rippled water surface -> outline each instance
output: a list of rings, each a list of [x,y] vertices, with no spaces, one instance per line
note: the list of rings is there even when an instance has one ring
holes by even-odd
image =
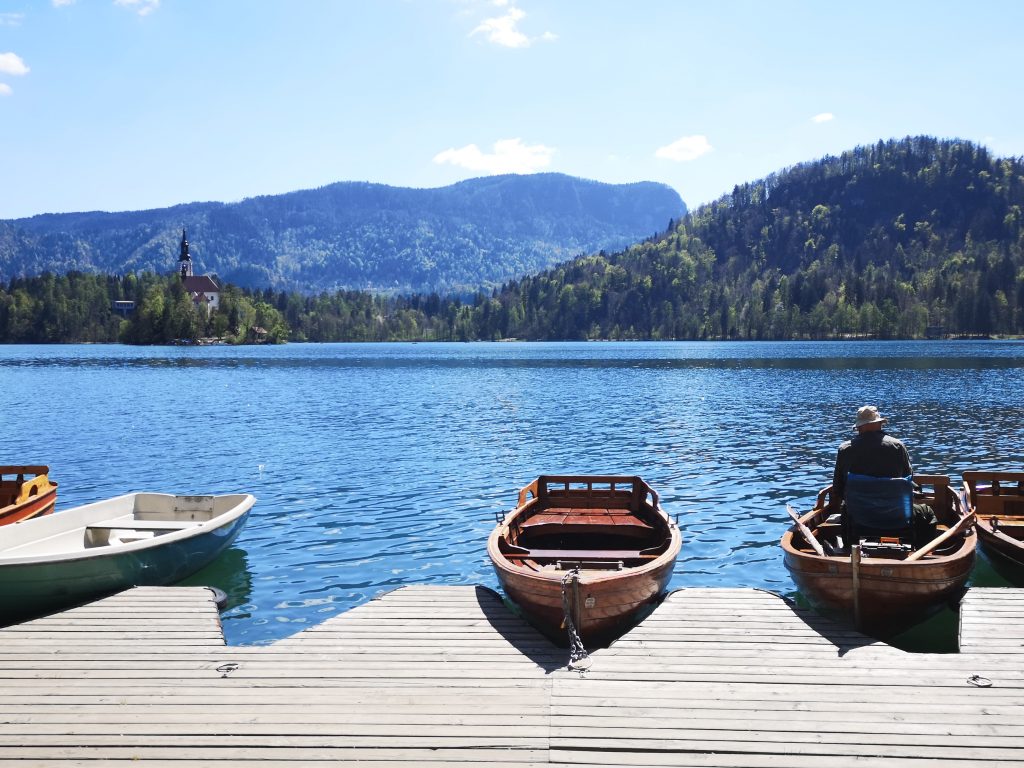
[[[672,586],[758,586],[787,594],[793,591],[777,542],[787,525],[786,501],[804,510],[830,478],[836,446],[849,435],[857,406],[874,402],[891,418],[890,431],[907,442],[917,470],[957,475],[966,468],[1024,468],[1024,344],[1017,342],[864,343],[627,343],[292,345],[269,348],[139,348],[115,346],[0,346],[0,463],[47,463],[60,486],[58,509],[138,490],[184,493],[250,492],[259,497],[248,526],[229,553],[189,583],[217,585],[230,595],[223,623],[230,643],[265,643],[289,635],[405,583],[497,585],[484,548],[496,514],[512,506],[519,488],[541,473],[640,474],[660,492],[665,510],[680,517],[685,541]]]

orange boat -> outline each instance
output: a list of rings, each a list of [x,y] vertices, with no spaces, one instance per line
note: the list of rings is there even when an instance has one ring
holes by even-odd
[[[979,543],[995,569],[1008,580],[1017,583],[1024,583],[1024,471],[968,471],[963,473],[965,499],[968,508],[976,514]]]
[[[819,493],[814,509],[801,517],[790,511],[795,523],[781,538],[785,564],[800,592],[817,608],[844,616],[865,632],[883,637],[898,633],[946,604],[957,600],[962,592],[974,563],[976,538],[972,528],[974,517],[964,506],[945,475],[915,475],[913,479],[924,491],[915,501],[930,504],[938,522],[934,537],[927,541],[915,542],[909,533],[894,532],[891,536],[844,542],[838,507],[831,498],[831,485]]]
[[[594,645],[607,642],[633,625],[639,611],[662,599],[682,545],[679,528],[660,507],[658,494],[639,477],[613,476],[542,476],[520,491],[516,508],[503,517],[488,539],[488,553],[505,593],[541,631],[556,640],[579,641]]]
[[[50,481],[48,477],[49,467],[41,466],[0,466],[0,525],[14,523],[53,512],[56,500],[57,484]],[[26,480],[26,474],[31,476]]]

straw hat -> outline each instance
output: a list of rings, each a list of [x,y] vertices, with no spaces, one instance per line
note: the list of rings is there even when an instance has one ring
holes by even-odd
[[[857,418],[854,428],[855,430],[867,425],[881,422],[884,423],[888,420],[880,414],[877,407],[872,405],[865,405],[858,409]]]

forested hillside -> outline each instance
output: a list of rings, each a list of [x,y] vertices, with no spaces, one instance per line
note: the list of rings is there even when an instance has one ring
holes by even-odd
[[[174,269],[182,228],[187,228],[197,273],[212,273],[241,287],[286,289],[307,292],[355,288],[379,292],[467,292],[533,273],[582,254],[622,248],[660,231],[686,211],[678,193],[667,186],[653,183],[611,185],[554,174],[479,178],[439,189],[407,189],[367,183],[338,183],[318,189],[248,199],[235,204],[195,203],[157,210],[115,213],[48,214],[0,223],[0,279],[75,271],[125,275],[142,271],[164,272]]]
[[[495,300],[510,323],[496,334],[532,338],[721,338],[774,339],[864,336],[914,338],[932,331],[959,334],[1024,334],[1024,233],[1024,165],[1020,158],[994,158],[986,149],[969,142],[917,137],[856,148],[842,155],[800,165],[734,189],[732,194],[694,211],[669,232],[618,254],[583,258],[509,285]]]

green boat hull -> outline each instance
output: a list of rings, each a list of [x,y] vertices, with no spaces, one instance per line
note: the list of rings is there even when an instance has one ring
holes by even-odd
[[[250,512],[246,512],[222,526],[185,539],[161,541],[150,547],[128,551],[91,550],[88,555],[46,562],[5,564],[0,569],[0,620],[6,623],[63,609],[118,592],[134,586],[162,586],[177,583],[207,566],[230,546],[244,526]]]

